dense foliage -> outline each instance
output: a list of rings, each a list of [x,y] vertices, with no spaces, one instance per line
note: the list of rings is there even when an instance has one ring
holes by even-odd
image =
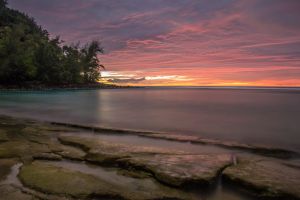
[[[5,85],[13,84],[18,85],[30,82],[46,84],[74,84],[96,82],[100,75],[100,68],[103,67],[99,62],[97,55],[99,53],[104,53],[98,41],[93,41],[81,47],[79,44],[75,45],[63,45],[59,37],[50,39],[49,33],[40,26],[37,25],[34,19],[19,11],[8,8],[6,0],[0,0],[0,84]]]

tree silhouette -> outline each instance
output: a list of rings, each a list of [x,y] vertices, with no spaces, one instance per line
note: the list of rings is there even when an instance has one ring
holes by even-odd
[[[10,9],[6,7],[8,1],[0,0],[1,9],[0,14],[0,84],[14,84],[21,85],[25,82],[36,82],[44,84],[59,84],[86,83],[98,82],[100,75],[100,69],[104,67],[100,63],[98,55],[103,53],[103,49],[99,41],[93,41],[81,47],[79,43],[75,45],[63,45],[59,37],[51,39],[47,30],[36,24],[35,20],[27,15],[16,10]]]

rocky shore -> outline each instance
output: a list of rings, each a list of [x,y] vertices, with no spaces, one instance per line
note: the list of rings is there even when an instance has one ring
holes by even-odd
[[[271,147],[225,142],[195,137],[171,135],[125,130],[117,130],[68,124],[46,123],[23,119],[18,119],[2,116],[0,120],[0,197],[4,200],[19,199],[23,200],[36,199],[56,200],[75,199],[102,199],[109,200],[113,199],[138,200],[197,200],[206,199],[210,200],[255,199],[274,199],[287,200],[300,199],[300,167],[299,154],[293,151]],[[227,197],[226,193],[220,196],[214,194],[221,181],[224,188],[229,188],[240,198]],[[164,145],[153,145],[156,141]]]

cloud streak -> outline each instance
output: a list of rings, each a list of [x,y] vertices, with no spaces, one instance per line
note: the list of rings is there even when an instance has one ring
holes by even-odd
[[[223,85],[227,84],[256,85],[281,85],[300,86],[300,13],[300,2],[296,0],[221,0],[143,0],[113,0],[56,0],[50,1],[30,0],[24,1],[10,0],[11,7],[17,8],[31,14],[54,35],[61,35],[66,42],[77,41],[85,42],[92,39],[100,39],[103,43],[106,53],[102,58],[102,62],[110,70],[122,74],[135,74],[126,78],[114,77],[110,80],[116,83],[140,85]],[[159,77],[174,77],[171,79],[159,79]]]

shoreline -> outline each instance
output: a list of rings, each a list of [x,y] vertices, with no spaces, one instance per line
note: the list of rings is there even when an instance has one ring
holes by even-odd
[[[245,90],[278,91],[285,91],[300,92],[300,87],[298,86],[293,87],[283,86],[133,86],[119,85],[111,84],[93,83],[88,84],[72,84],[50,85],[40,84],[8,85],[0,85],[0,91],[41,91],[64,90],[77,90],[100,89],[126,89],[130,88],[139,89],[191,89],[214,90]]]
[[[182,135],[178,134],[174,134],[167,132],[149,131],[126,129],[122,129],[110,127],[106,127],[90,126],[86,125],[69,123],[57,122],[47,122],[51,124],[62,126],[82,129],[100,133],[103,132],[107,132],[111,134],[130,134],[148,138],[164,140],[180,142],[195,144],[200,144],[217,146],[226,148],[230,149],[234,149],[246,151],[251,152],[255,154],[273,157],[282,158],[300,158],[300,153],[295,151],[273,146],[267,145],[246,144],[234,141],[230,141],[204,138],[196,136]]]
[[[25,91],[23,92],[30,91],[47,91],[66,90],[85,90],[104,89],[114,89],[133,88],[137,88],[139,87],[127,86],[114,85],[108,84],[95,83],[92,83],[88,84],[75,84],[49,85],[39,84],[35,85],[35,84],[26,85],[26,84],[21,86],[19,85],[0,85],[0,92],[19,91]]]
[[[253,144],[245,143],[229,140],[213,139],[199,136],[187,135],[169,132],[157,131],[153,131],[133,129],[119,128],[99,126],[87,125],[77,123],[63,122],[54,121],[48,120],[38,120],[34,118],[22,117],[6,115],[0,114],[0,117],[22,120],[28,121],[27,120],[59,126],[64,127],[90,131],[96,133],[104,133],[112,134],[131,135],[148,138],[169,141],[194,144],[207,145],[215,146],[224,148],[228,149],[245,151],[251,153],[264,156],[277,158],[292,159],[300,159],[300,152],[291,149],[283,148],[278,146],[262,144]]]
[[[237,151],[233,148],[221,146],[225,152],[202,153],[202,148],[210,149],[216,143],[192,143],[190,138],[173,136],[171,138],[156,133],[154,139],[152,133],[141,133],[122,130],[89,128],[75,125],[58,124],[28,119],[0,116],[0,168],[4,175],[0,173],[0,195],[12,195],[19,191],[29,191],[25,194],[42,198],[46,193],[57,199],[59,197],[75,199],[91,199],[95,197],[103,197],[120,199],[137,200],[161,199],[198,200],[207,195],[214,193],[215,189],[219,187],[219,179],[223,180],[224,188],[234,186],[233,191],[238,190],[247,196],[256,199],[296,199],[300,199],[299,186],[300,179],[294,178],[299,176],[299,163],[290,158],[275,155],[283,152],[274,152],[272,156],[246,150],[245,146]],[[186,145],[195,145],[200,148],[198,153],[193,153],[169,146],[177,142]],[[120,135],[126,137],[131,134],[139,138],[137,145],[122,142]],[[150,140],[161,139],[166,141],[167,146],[151,146]],[[3,188],[6,192],[17,179],[19,186],[10,193],[3,193]],[[139,145],[142,140],[150,146]],[[109,137],[114,137],[118,140],[108,140]],[[193,192],[193,188],[197,188],[198,194]],[[146,191],[136,190],[136,186]],[[15,177],[11,177],[10,168]],[[72,183],[74,178],[80,181]],[[111,186],[103,188],[103,184]],[[103,139],[102,134],[108,135]],[[71,187],[62,187],[67,184]],[[285,172],[283,176],[281,169]],[[88,165],[93,165],[92,169]],[[113,181],[115,177],[118,181]],[[129,196],[127,191],[131,191]]]

